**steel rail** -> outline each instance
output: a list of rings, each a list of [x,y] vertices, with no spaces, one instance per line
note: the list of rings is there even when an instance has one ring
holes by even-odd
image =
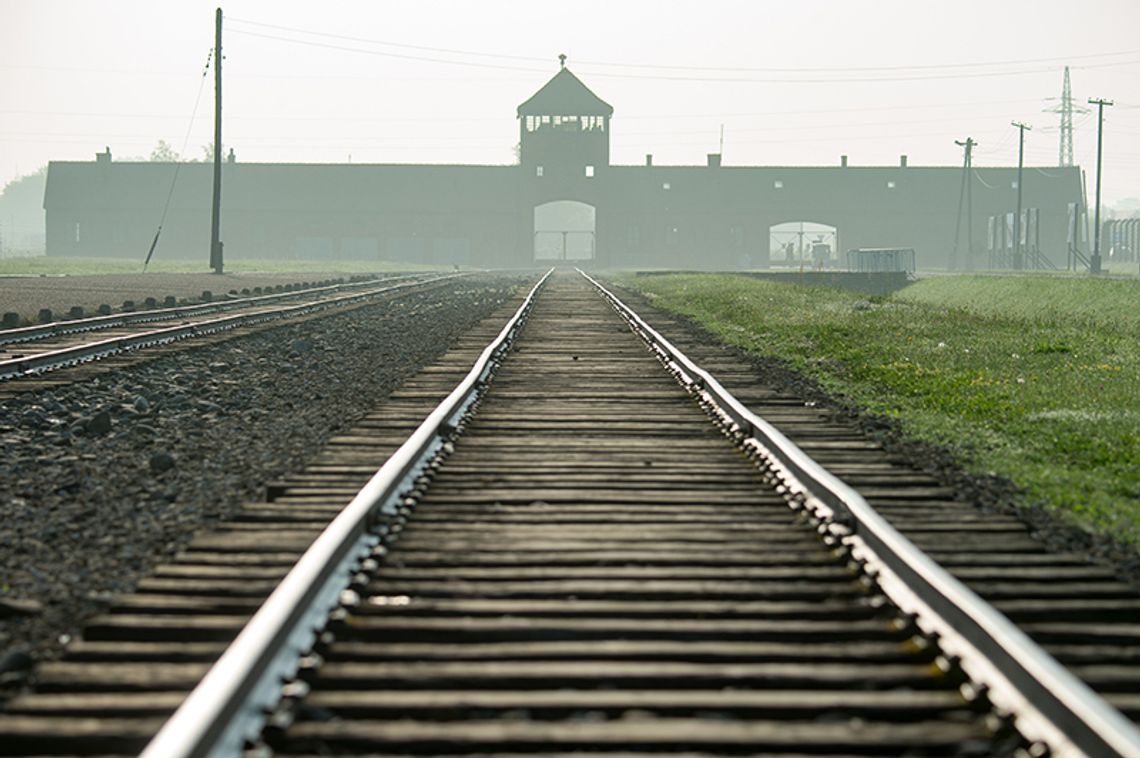
[[[314,301],[249,313],[235,314],[189,324],[151,330],[0,361],[0,381],[10,380],[104,357],[126,351],[274,320],[293,317],[363,301],[376,296],[426,284],[449,280],[463,274],[448,274],[432,279],[422,279],[318,301]]]
[[[244,741],[255,738],[266,721],[266,711],[280,699],[282,682],[294,676],[327,618],[352,580],[352,569],[381,541],[375,530],[385,518],[394,518],[404,497],[432,459],[438,455],[464,415],[480,397],[528,317],[538,292],[554,269],[540,279],[496,338],[485,348],[466,376],[397,450],[317,538],[141,754],[145,758],[180,758],[240,755]]]
[[[273,293],[170,308],[155,309],[76,319],[55,321],[45,324],[0,331],[0,346],[23,343],[46,338],[144,323],[177,319],[259,305],[270,304],[289,299],[349,289],[354,289],[421,276],[416,273],[398,276]]]
[[[1140,730],[1065,668],[1009,620],[926,555],[878,514],[859,493],[823,468],[774,427],[745,407],[709,373],[693,362],[597,280],[578,269],[641,338],[682,384],[703,403],[741,444],[780,480],[788,497],[812,512],[829,538],[843,543],[889,598],[927,633],[936,637],[943,652],[958,659],[963,670],[998,708],[1008,712],[1025,738],[1047,745],[1052,756],[1140,756]]]

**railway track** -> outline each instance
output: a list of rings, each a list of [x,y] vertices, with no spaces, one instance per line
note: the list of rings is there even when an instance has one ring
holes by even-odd
[[[524,321],[499,333],[503,346],[480,349],[491,336],[485,327],[399,392],[355,432],[335,440],[309,470],[271,487],[272,502],[249,505],[240,518],[205,536],[90,626],[63,661],[42,667],[37,691],[14,699],[0,718],[0,753],[135,753],[165,723],[146,755],[237,754],[246,739],[284,755],[609,753],[837,755],[1134,755],[1140,753],[1135,728],[1057,663],[1057,658],[1134,719],[1138,712],[1136,593],[1104,571],[1042,550],[1016,521],[977,512],[795,399],[748,385],[745,372],[710,353],[727,385],[748,389],[748,405],[779,421],[800,449],[728,396],[722,386],[631,313],[618,311],[582,277],[559,272],[531,299]],[[801,448],[862,490],[863,498],[813,466]],[[924,548],[994,606],[987,605],[912,547]],[[911,539],[909,544],[868,507],[869,503]],[[413,423],[446,396],[423,427]],[[1014,629],[992,606],[1022,625]]]
[[[356,306],[378,297],[388,297],[454,278],[455,274],[442,275],[404,275],[347,284],[338,284],[182,306],[52,322],[42,325],[0,331],[0,382],[39,377],[48,372],[125,353],[280,320],[308,316],[319,312]]]

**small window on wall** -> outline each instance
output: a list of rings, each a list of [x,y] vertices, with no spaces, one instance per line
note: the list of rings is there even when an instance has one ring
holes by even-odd
[[[887,180],[887,188],[890,189],[895,189],[897,185],[895,181],[891,180]]]
[[[782,180],[775,180],[773,184],[775,190],[776,189],[781,189],[785,186]]]
[[[74,226],[74,241],[79,244],[80,241],[80,222],[76,222]]]
[[[585,168],[585,175],[588,179],[594,177],[594,165],[586,165]]]
[[[664,182],[662,185],[662,189],[666,191],[670,190],[672,185],[668,182]]]
[[[1015,180],[1010,183],[1011,189],[1017,189],[1018,187],[1018,182]]]
[[[544,167],[540,165],[536,167],[536,176],[539,177],[543,177],[544,173]]]

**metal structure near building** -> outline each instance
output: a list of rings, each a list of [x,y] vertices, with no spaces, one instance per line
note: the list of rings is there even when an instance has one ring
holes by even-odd
[[[1107,257],[1109,261],[1116,261],[1131,262],[1140,261],[1140,218],[1131,218],[1127,219],[1113,219],[1105,221],[1102,228],[1102,239],[1107,249]]]
[[[989,268],[994,269],[1012,268],[1016,269],[1051,270],[1059,269],[1059,265],[1043,252],[1041,242],[1041,213],[1039,208],[1023,208],[1019,214],[1012,212],[989,217],[987,225],[988,234],[987,249],[989,257]],[[1070,236],[1068,246],[1069,262],[1074,254],[1080,254],[1080,250],[1074,245]],[[1070,235],[1074,221],[1070,215]]]
[[[1088,242],[1087,214],[1082,203],[1073,202],[1068,204],[1068,229],[1067,234],[1068,254],[1066,264],[1066,269],[1076,271],[1080,266],[1088,271],[1091,261],[1086,253]]]
[[[519,157],[518,165],[262,164],[226,160],[221,169],[226,192],[219,230],[228,259],[285,258],[325,261],[386,260],[482,267],[529,267],[563,259],[594,267],[732,270],[838,264],[845,249],[913,248],[920,269],[984,267],[985,229],[966,229],[961,248],[979,250],[978,256],[953,252],[964,173],[959,166],[913,166],[904,154],[896,166],[853,166],[844,158],[835,166],[726,166],[720,153],[709,154],[704,165],[665,166],[646,156],[645,165],[612,165],[610,157],[613,110],[562,62],[555,76],[518,107]],[[146,253],[174,164],[112,161],[109,151],[96,162],[51,162],[45,198],[48,255],[135,257]],[[1024,203],[1038,209],[1039,254],[1056,266],[1069,258],[1070,203],[1082,203],[1082,181],[1079,167],[1024,168]],[[210,166],[183,163],[158,257],[200,257],[210,225]],[[983,217],[1006,214],[1017,198],[1016,168],[971,168],[965,178],[973,209]],[[802,224],[826,229],[796,241],[794,261],[772,249],[773,231]]]
[[[915,273],[915,251],[911,248],[856,249],[848,251],[848,269],[854,272],[869,273],[892,272],[900,272]]]

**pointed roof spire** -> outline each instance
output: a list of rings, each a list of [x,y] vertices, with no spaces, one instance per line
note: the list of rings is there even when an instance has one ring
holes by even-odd
[[[518,107],[517,116],[542,115],[611,116],[613,112],[612,106],[602,100],[580,81],[564,64],[565,55],[559,55],[560,61],[563,65],[555,76],[531,97]]]
[[[567,55],[563,53],[558,56],[560,64],[560,69],[564,69],[566,60],[567,59]]]

